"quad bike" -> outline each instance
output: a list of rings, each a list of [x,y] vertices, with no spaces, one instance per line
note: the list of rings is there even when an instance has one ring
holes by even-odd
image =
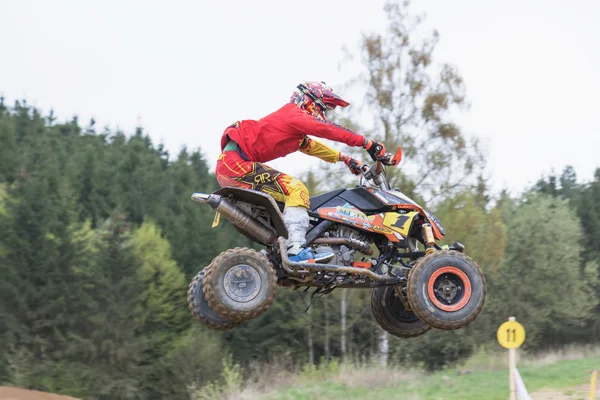
[[[335,256],[329,263],[298,263],[288,260],[285,243],[287,233],[282,216],[283,206],[265,193],[233,187],[224,187],[211,194],[194,193],[191,200],[208,204],[217,211],[213,227],[219,224],[220,215],[232,222],[238,231],[253,241],[265,245],[266,249],[259,251],[247,248],[234,248],[221,253],[192,280],[188,292],[188,305],[193,315],[212,329],[229,329],[264,312],[274,301],[276,286],[291,287],[316,287],[315,291],[326,294],[337,288],[372,288],[371,302],[372,312],[379,325],[391,334],[401,337],[416,337],[433,328],[448,330],[462,328],[474,320],[483,308],[486,292],[485,278],[476,263],[464,254],[464,246],[459,243],[442,247],[435,242],[446,236],[441,224],[436,217],[399,191],[390,189],[384,166],[396,166],[402,158],[401,148],[395,155],[387,154],[371,166],[363,166],[359,187],[336,190],[310,198],[310,227],[305,240],[314,252],[332,251]]]

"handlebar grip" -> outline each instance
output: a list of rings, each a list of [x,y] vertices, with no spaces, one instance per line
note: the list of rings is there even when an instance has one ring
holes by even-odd
[[[379,161],[383,163],[385,165],[393,165],[391,161],[393,156],[391,153],[385,153],[381,158],[380,156]]]
[[[388,166],[397,166],[400,162],[402,159],[402,149],[398,148],[397,152],[394,154],[390,153],[386,153],[383,157],[380,158],[380,162]]]

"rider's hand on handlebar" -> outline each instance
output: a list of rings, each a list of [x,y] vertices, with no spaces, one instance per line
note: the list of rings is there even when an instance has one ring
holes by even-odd
[[[364,147],[371,157],[373,161],[377,161],[381,159],[385,155],[386,151],[385,145],[379,142],[365,139]]]
[[[340,159],[347,165],[350,170],[351,173],[355,175],[359,175],[363,172],[364,164],[358,160],[352,158],[348,156],[344,156]]]

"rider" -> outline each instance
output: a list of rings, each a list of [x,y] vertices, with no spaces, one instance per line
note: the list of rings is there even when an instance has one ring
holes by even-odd
[[[304,82],[299,84],[291,97],[290,102],[274,112],[259,120],[245,120],[236,122],[224,131],[221,141],[222,152],[217,160],[216,177],[221,186],[235,186],[260,191],[270,195],[277,201],[285,203],[283,217],[288,233],[288,256],[292,262],[327,262],[333,257],[332,253],[313,254],[310,248],[306,248],[305,236],[309,226],[308,210],[310,206],[309,192],[304,184],[297,179],[269,167],[264,163],[299,150],[304,153],[331,163],[342,161],[347,165],[352,173],[357,175],[361,173],[361,162],[332,149],[328,146],[307,136],[311,135],[344,143],[350,146],[365,148],[374,161],[385,154],[386,149],[383,144],[367,139],[349,129],[326,120],[327,112],[338,107],[346,107],[350,104],[341,98],[324,82]]]

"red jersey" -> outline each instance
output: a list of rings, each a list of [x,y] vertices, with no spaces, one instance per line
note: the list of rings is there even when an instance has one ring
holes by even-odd
[[[307,113],[294,104],[289,103],[267,116],[258,120],[243,120],[226,129],[221,140],[221,149],[223,149],[229,140],[235,141],[251,162],[267,162],[299,150],[301,142],[307,135],[311,135],[344,143],[350,146],[357,147],[362,146],[365,140],[363,136],[355,133],[349,129],[331,122],[320,120]]]

